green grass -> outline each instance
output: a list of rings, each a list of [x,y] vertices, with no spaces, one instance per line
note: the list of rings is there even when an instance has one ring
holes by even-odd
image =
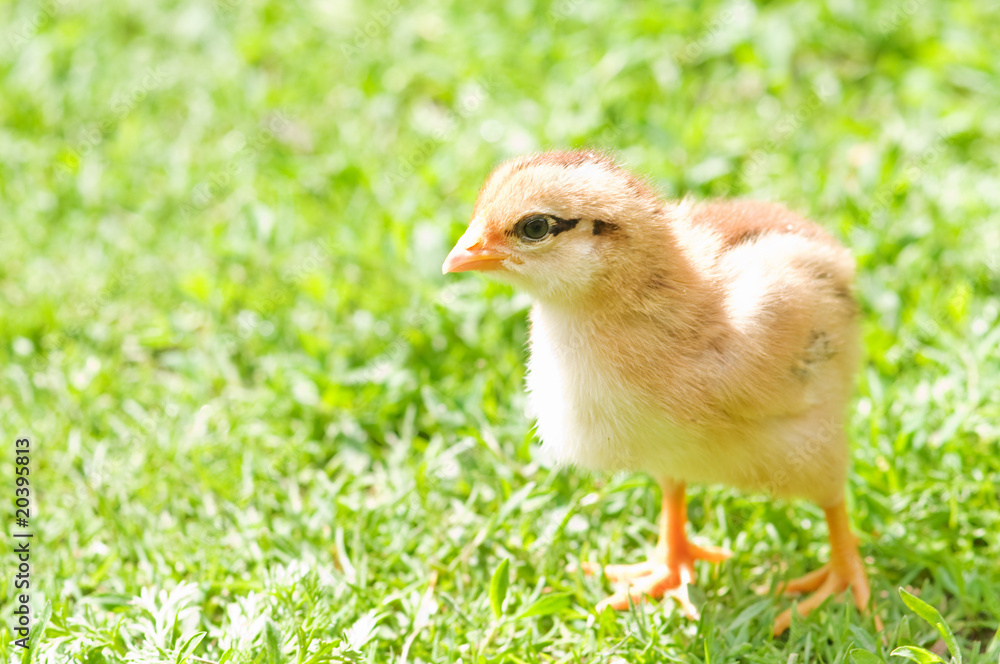
[[[481,10],[466,2],[399,3],[167,2],[8,2],[0,4],[0,426],[7,449],[0,470],[13,498],[15,436],[32,439],[32,605],[37,619],[51,602],[51,620],[32,657],[43,662],[844,662],[855,647],[886,660],[898,644],[943,650],[938,632],[905,607],[896,588],[905,587],[942,612],[968,663],[997,661],[1000,612],[1000,193],[1000,89],[995,40],[1000,11],[988,2],[916,0],[872,8],[861,2],[681,5],[568,0]],[[733,560],[698,569],[698,624],[657,603],[628,614],[595,616],[590,609],[610,588],[566,569],[578,560],[640,560],[653,543],[658,495],[644,476],[602,476],[541,468],[522,391],[527,299],[475,276],[440,277],[440,262],[466,222],[481,179],[500,158],[542,147],[609,147],[672,196],[743,196],[779,200],[821,222],[855,251],[868,354],[853,418],[852,514],[869,567],[886,641],[847,604],[830,603],[774,640],[769,624],[788,601],[754,591],[821,564],[829,551],[819,508],[715,487],[694,487],[689,512],[697,538],[733,548]],[[26,653],[12,643],[14,553],[3,549],[0,656],[19,662]],[[504,560],[510,580],[498,618],[490,602],[491,580]]]

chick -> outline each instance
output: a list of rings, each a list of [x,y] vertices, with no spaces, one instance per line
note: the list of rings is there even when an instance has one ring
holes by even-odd
[[[785,592],[815,592],[796,607],[803,616],[831,596],[849,588],[859,609],[866,610],[871,591],[850,525],[844,499],[848,454],[844,423],[859,357],[858,309],[852,294],[853,262],[848,252],[822,229],[778,205],[756,202],[666,203],[644,182],[599,152],[546,152],[517,158],[498,166],[481,188],[469,226],[443,264],[443,273],[477,270],[527,291],[533,298],[527,385],[543,449],[558,462],[601,471],[643,471],[655,477],[662,490],[662,510],[655,554],[643,564],[605,566],[607,578],[630,584],[596,606],[623,609],[645,597],[674,596],[691,618],[698,614],[687,596],[695,560],[720,561],[731,555],[725,550],[693,544],[686,536],[685,486],[688,482],[720,484],[812,500],[824,509],[830,532],[831,563],[784,586]],[[776,619],[775,635],[791,623],[791,609]]]

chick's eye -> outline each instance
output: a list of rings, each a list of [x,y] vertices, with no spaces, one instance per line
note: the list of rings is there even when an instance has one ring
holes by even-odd
[[[524,238],[530,240],[539,240],[545,237],[550,231],[549,222],[546,217],[539,215],[535,215],[526,219],[519,224],[519,234]]]

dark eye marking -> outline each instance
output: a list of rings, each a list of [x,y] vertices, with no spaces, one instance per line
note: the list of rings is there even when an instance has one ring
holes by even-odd
[[[620,228],[618,225],[612,222],[607,222],[600,220],[594,220],[593,225],[593,235],[601,235],[601,234],[617,232]]]
[[[575,219],[564,219],[554,216],[550,216],[551,221],[550,232],[553,235],[557,235],[564,231],[570,230],[576,227],[580,220],[579,218]]]

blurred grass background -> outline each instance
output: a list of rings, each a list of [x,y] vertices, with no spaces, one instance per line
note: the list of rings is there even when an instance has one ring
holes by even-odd
[[[13,478],[13,438],[28,433],[33,441],[33,607],[53,606],[44,638],[27,657],[46,662],[475,662],[844,661],[856,647],[883,657],[898,643],[941,649],[936,633],[903,608],[895,589],[906,586],[943,612],[970,662],[997,661],[1000,611],[1000,301],[1000,84],[996,53],[999,6],[975,1],[619,3],[566,0],[477,8],[461,2],[161,2],[0,2],[0,428],[11,450],[0,459],[0,477]],[[522,394],[526,298],[476,277],[441,278],[439,264],[466,222],[481,179],[503,157],[538,149],[583,146],[610,148],[671,196],[737,196],[779,200],[819,221],[855,251],[868,356],[854,418],[853,512],[886,636],[848,606],[829,604],[778,640],[770,638],[770,622],[788,601],[754,591],[813,568],[828,555],[819,508],[715,487],[696,487],[689,510],[697,536],[737,551],[723,566],[699,568],[697,625],[658,604],[615,619],[589,616],[608,587],[566,569],[577,560],[639,559],[655,539],[657,495],[646,477],[604,477],[539,468]],[[502,559],[511,561],[504,620],[490,611],[489,580]],[[3,580],[0,656],[22,660],[10,630],[14,588]],[[535,616],[515,619],[544,592],[557,593]]]

